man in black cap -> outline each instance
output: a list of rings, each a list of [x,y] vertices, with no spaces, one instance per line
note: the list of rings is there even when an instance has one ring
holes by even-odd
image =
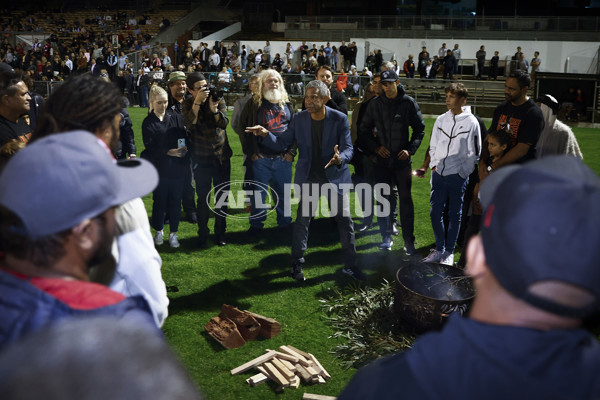
[[[399,76],[392,70],[387,70],[381,73],[382,94],[370,101],[359,126],[358,137],[359,146],[368,154],[373,156],[374,162],[374,178],[375,182],[389,185],[396,184],[398,189],[400,204],[400,215],[404,245],[404,249],[407,255],[412,255],[416,253],[414,245],[414,207],[411,192],[412,179],[411,162],[411,156],[415,154],[424,136],[425,124],[419,107],[415,100],[406,94],[402,85],[397,82]],[[387,214],[384,209],[379,211],[378,218],[382,240],[380,250],[390,250],[393,244],[391,236],[393,220],[392,212],[388,209]],[[388,202],[393,201],[388,190],[386,197]],[[409,127],[412,127],[412,135],[409,135]],[[373,134],[375,128],[378,135]]]
[[[481,199],[484,206],[481,235],[471,239],[467,251],[467,274],[472,277],[476,295],[468,317],[453,315],[441,332],[430,333],[420,338],[409,351],[378,361],[358,372],[338,400],[367,399],[595,399],[600,398],[600,344],[595,336],[582,328],[582,319],[599,311],[600,297],[600,270],[597,263],[600,258],[600,207],[600,178],[578,159],[570,156],[552,156],[522,165],[508,166],[494,173],[481,184]]]

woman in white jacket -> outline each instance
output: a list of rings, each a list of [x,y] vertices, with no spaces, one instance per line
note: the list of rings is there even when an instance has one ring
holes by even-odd
[[[422,261],[452,265],[454,260],[453,254],[455,245],[459,234],[463,199],[469,176],[473,170],[478,159],[481,147],[481,137],[480,126],[477,120],[466,105],[468,92],[463,83],[452,83],[446,89],[446,104],[449,110],[437,118],[433,128],[430,144],[431,192],[430,202],[431,206],[430,214],[437,247]],[[444,225],[443,216],[446,205],[448,205],[448,231],[446,235]]]

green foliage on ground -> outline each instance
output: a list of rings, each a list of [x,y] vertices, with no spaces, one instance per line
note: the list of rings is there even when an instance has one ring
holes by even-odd
[[[355,373],[332,354],[332,348],[348,344],[346,337],[338,335],[323,309],[322,298],[333,299],[358,285],[341,272],[341,254],[338,234],[334,225],[324,218],[315,219],[311,225],[305,269],[306,281],[300,284],[289,277],[291,236],[276,229],[275,215],[271,214],[267,220],[264,234],[258,242],[251,242],[245,233],[249,226],[247,219],[228,219],[227,246],[218,248],[210,238],[207,248],[198,249],[196,241],[197,226],[183,221],[179,227],[180,249],[171,249],[166,242],[159,249],[163,262],[163,276],[167,286],[179,289],[169,293],[170,302],[168,318],[163,329],[168,342],[179,356],[207,399],[301,399],[303,392],[337,396]],[[277,395],[268,383],[251,388],[245,381],[253,372],[231,376],[230,370],[260,355],[268,348],[273,349],[286,343],[314,354],[334,378],[323,385],[307,385],[302,383],[298,390],[288,389]],[[276,319],[283,325],[280,336],[250,342],[238,349],[226,350],[206,333],[203,327],[212,317],[217,315],[224,303]],[[396,236],[392,251],[382,252],[377,249],[380,239],[377,227],[357,237],[358,265],[370,276],[366,287],[379,288],[386,281],[394,283],[396,270],[408,259],[402,250],[402,239]],[[429,215],[429,173],[426,178],[413,180],[413,197],[415,204],[415,232],[417,249],[424,257],[434,241]],[[597,129],[576,129],[586,161],[596,172],[600,172],[600,142]],[[237,135],[228,127],[229,140],[233,150],[231,180],[243,179],[241,146]],[[130,108],[139,154],[143,148],[141,125],[147,109]],[[426,138],[414,158],[414,165],[421,166],[434,120],[427,118]],[[143,198],[150,215],[152,201],[150,195]],[[212,233],[213,218],[208,223]]]

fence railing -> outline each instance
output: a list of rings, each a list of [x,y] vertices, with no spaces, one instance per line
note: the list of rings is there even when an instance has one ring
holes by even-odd
[[[340,16],[289,16],[285,18],[286,28],[297,29],[348,29],[351,24],[351,29],[370,30],[408,29],[453,30],[485,30],[504,31],[508,30],[516,31],[593,32],[600,32],[600,17],[536,17],[504,16],[500,17],[470,16]]]

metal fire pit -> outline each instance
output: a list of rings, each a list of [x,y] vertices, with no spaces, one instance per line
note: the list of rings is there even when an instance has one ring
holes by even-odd
[[[410,328],[417,332],[440,329],[451,313],[459,312],[461,315],[467,311],[475,294],[471,279],[465,275],[461,269],[451,266],[439,264],[420,263],[406,265],[397,270],[396,277],[397,282],[394,307],[405,328]]]

